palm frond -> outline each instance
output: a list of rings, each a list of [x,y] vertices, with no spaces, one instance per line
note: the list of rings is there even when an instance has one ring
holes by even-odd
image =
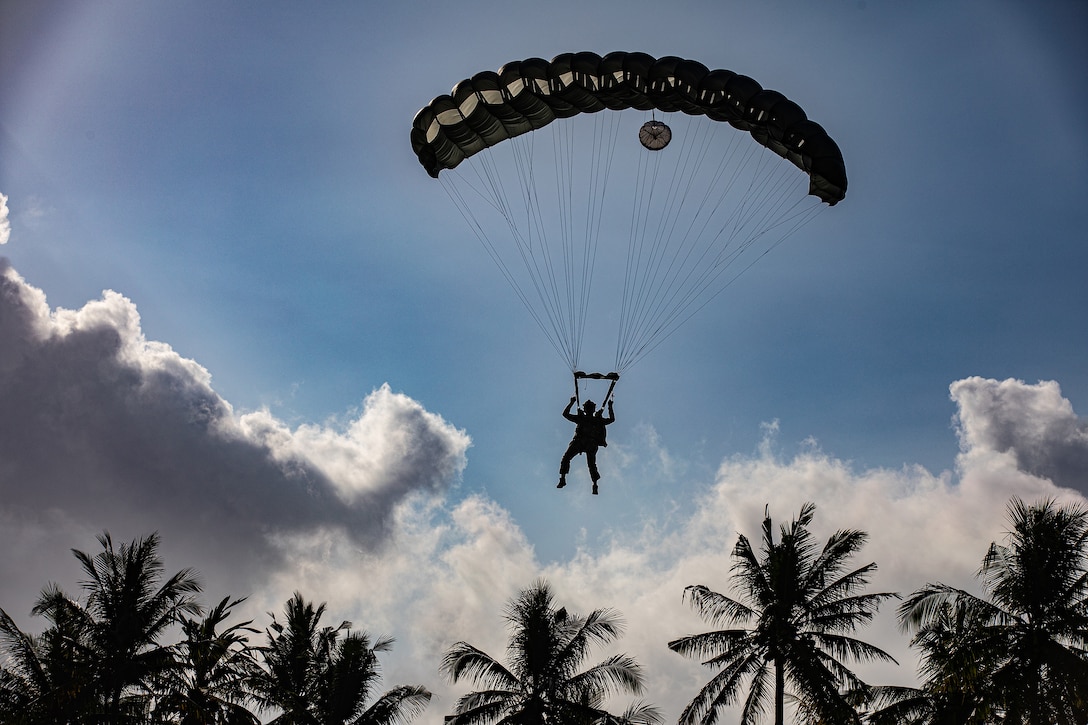
[[[864,589],[868,583],[870,577],[877,569],[876,563],[870,563],[836,578],[820,587],[805,590],[811,592],[808,605],[815,610],[829,604],[834,604],[855,595]],[[893,594],[887,594],[882,596],[898,596]]]
[[[744,652],[757,646],[752,631],[741,629],[721,630],[691,635],[668,642],[669,649],[686,656],[704,660],[703,664],[714,666],[724,664],[735,652]]]
[[[684,709],[679,720],[680,725],[714,725],[726,709],[737,702],[740,686],[744,680],[761,671],[765,666],[765,660],[759,653],[749,652],[746,656],[738,658],[715,674]]]
[[[964,590],[939,583],[933,583],[924,586],[907,597],[899,607],[897,613],[901,629],[907,632],[914,632],[933,620],[944,607],[951,605],[967,607],[986,613],[985,619],[992,619],[1000,611],[991,604]]]
[[[846,562],[863,547],[868,540],[868,534],[859,530],[846,529],[837,531],[830,536],[819,554],[812,562],[809,568],[805,583],[805,588],[811,590],[818,590],[824,587],[827,581],[834,578],[845,569]]]
[[[447,725],[477,725],[495,722],[507,712],[514,710],[518,697],[517,692],[497,690],[470,692],[457,700],[452,718],[447,721]]]
[[[770,660],[763,659],[754,671],[751,676],[748,694],[745,699],[741,714],[740,725],[749,725],[759,722],[767,711],[769,695],[769,681],[772,677]]]
[[[871,621],[878,611],[881,604],[888,599],[900,599],[898,593],[866,593],[824,602],[818,607],[813,608],[803,619],[807,631],[832,633],[850,631]]]
[[[467,677],[477,684],[481,684],[489,688],[500,688],[511,690],[517,689],[518,680],[509,670],[491,656],[466,642],[461,641],[451,646],[444,655],[440,669],[452,683],[456,683],[461,679]]]
[[[703,620],[712,625],[716,625],[747,622],[756,616],[756,612],[750,607],[727,596],[712,590],[704,585],[691,585],[684,588],[684,600],[690,603]]]
[[[353,721],[353,725],[404,725],[425,711],[433,695],[421,686],[399,686],[385,693],[379,698],[357,718]]]
[[[629,706],[625,711],[618,716],[609,716],[595,725],[660,725],[664,719],[658,707],[637,700]]]
[[[643,693],[644,683],[641,667],[631,656],[617,654],[569,679],[566,686],[574,691],[591,690],[605,696],[621,693],[637,695]]]
[[[733,577],[739,581],[739,587],[751,601],[756,602],[766,601],[773,591],[773,588],[768,580],[768,572],[753,550],[749,541],[744,535],[739,535],[737,543],[733,550],[733,556],[735,560],[730,570]],[[770,525],[769,518],[764,524]]]
[[[0,649],[7,655],[6,668],[13,674],[17,675],[31,685],[38,688],[46,684],[46,677],[42,663],[40,659],[36,642],[34,637],[22,632],[5,610],[0,607]]]
[[[880,661],[898,664],[892,655],[875,646],[858,639],[849,636],[837,634],[818,633],[810,635],[821,649],[825,650],[834,657],[841,659],[849,658],[858,661]]]
[[[622,618],[614,609],[600,609],[592,612],[585,617],[566,615],[565,620],[564,633],[566,640],[554,655],[554,668],[566,676],[571,676],[586,658],[593,647],[608,644],[621,636],[624,626]]]

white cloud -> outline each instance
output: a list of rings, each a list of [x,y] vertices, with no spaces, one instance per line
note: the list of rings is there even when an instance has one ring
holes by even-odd
[[[343,428],[305,424],[292,431],[267,410],[241,416],[237,421],[245,438],[265,444],[274,458],[283,463],[306,460],[328,477],[342,501],[348,506],[390,495],[400,498],[407,489],[437,492],[460,473],[464,458],[445,455],[451,445],[462,452],[469,446],[469,439],[463,432],[451,430],[440,416],[430,413],[406,395],[393,393],[388,385],[384,385],[367,397],[361,415]]]
[[[9,217],[9,209],[7,203],[8,197],[0,192],[0,246],[9,242],[11,229]]]
[[[993,455],[1006,455],[1012,458],[1019,470],[1051,479],[1056,485],[1078,489],[1083,493],[1088,492],[1088,422],[1076,416],[1069,401],[1062,397],[1059,384],[1055,381],[1042,381],[1033,385],[1012,379],[1002,381],[972,377],[953,383],[950,387],[951,396],[958,406],[958,419],[962,431],[961,439],[966,455],[981,457]]]

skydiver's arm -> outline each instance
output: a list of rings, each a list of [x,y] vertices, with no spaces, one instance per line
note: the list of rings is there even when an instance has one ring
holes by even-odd
[[[577,422],[577,418],[573,415],[570,412],[576,401],[576,397],[572,397],[570,401],[562,413],[563,417],[572,422]]]
[[[616,421],[612,400],[608,400],[608,418],[603,419],[606,426]]]

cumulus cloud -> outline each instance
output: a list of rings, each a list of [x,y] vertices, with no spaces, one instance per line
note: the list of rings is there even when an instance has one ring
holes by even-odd
[[[11,229],[9,217],[9,209],[7,205],[8,197],[0,192],[0,246],[9,242]]]
[[[991,455],[1007,455],[1014,461],[1018,470],[1031,475],[1048,478],[1058,485],[1088,493],[1088,421],[1076,416],[1070,402],[1063,397],[1057,381],[1044,381],[1031,385],[1015,379],[997,380],[972,377],[953,383],[950,387],[951,396],[958,406],[957,419],[965,454],[980,457]]]
[[[145,340],[135,304],[112,290],[78,310],[50,309],[43,292],[26,283],[6,260],[0,259],[0,420],[0,509],[15,522],[50,516],[53,523],[129,532],[138,521],[136,536],[158,529],[168,542],[200,560],[218,560],[256,578],[282,561],[275,537],[329,529],[341,531],[356,547],[375,548],[387,539],[396,507],[412,495],[438,493],[457,480],[465,464],[468,436],[410,398],[382,386],[367,398],[358,417],[344,425],[304,425],[293,429],[265,410],[239,415],[214,391],[208,371],[160,342]]]

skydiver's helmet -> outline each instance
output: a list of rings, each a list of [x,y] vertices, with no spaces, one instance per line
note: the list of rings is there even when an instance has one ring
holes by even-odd
[[[592,414],[596,408],[595,403],[591,400],[587,400],[583,406],[583,410],[588,414]]]

